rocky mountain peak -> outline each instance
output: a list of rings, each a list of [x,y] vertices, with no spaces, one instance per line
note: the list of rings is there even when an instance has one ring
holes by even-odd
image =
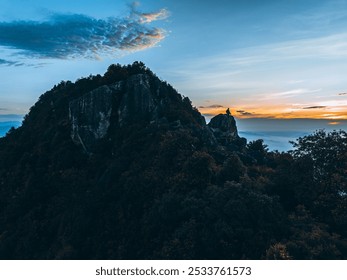
[[[75,144],[81,145],[86,152],[93,150],[93,147],[98,140],[106,137],[108,131],[111,126],[115,129],[119,129],[136,124],[171,123],[173,127],[186,123],[195,122],[199,125],[206,125],[200,114],[191,106],[189,99],[183,98],[169,85],[165,82],[160,81],[156,76],[141,73],[132,75],[123,80],[107,85],[103,85],[74,99],[69,102],[69,118],[72,126],[71,131],[71,137]]]
[[[96,141],[105,137],[111,124],[111,117],[116,111],[117,121],[117,126],[121,127],[138,120],[149,119],[156,119],[158,107],[151,92],[150,79],[149,75],[145,74],[137,74],[129,77],[128,79],[108,85],[103,85],[94,90],[86,93],[77,99],[70,101],[69,106],[69,117],[72,124],[71,138],[77,144],[82,145],[85,151],[89,151]]]
[[[221,144],[226,145],[236,140],[240,139],[237,129],[236,122],[234,118],[230,113],[229,108],[226,113],[227,114],[220,114],[212,118],[208,125],[211,130],[216,138]]]

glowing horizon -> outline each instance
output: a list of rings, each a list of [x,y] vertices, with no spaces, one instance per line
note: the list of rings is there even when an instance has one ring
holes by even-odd
[[[220,114],[225,114],[227,108],[229,108],[233,116],[242,119],[268,118],[275,119],[320,119],[336,121],[341,120],[347,120],[347,108],[333,107],[316,106],[296,108],[294,107],[287,107],[279,105],[276,105],[258,108],[257,107],[243,106],[238,107],[230,106],[221,106],[223,105],[213,106],[210,107],[206,106],[200,106],[197,108],[202,115],[209,116],[214,116]]]

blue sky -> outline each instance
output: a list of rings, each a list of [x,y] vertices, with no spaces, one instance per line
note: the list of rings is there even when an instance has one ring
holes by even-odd
[[[145,0],[139,2],[108,0],[92,1],[86,0],[82,1],[0,0],[0,115],[25,114],[41,94],[62,80],[73,80],[91,74],[104,73],[110,63],[128,64],[140,59],[159,76],[170,83],[182,94],[189,97],[195,106],[208,116],[222,112],[229,106],[237,118],[327,118],[332,126],[347,117],[347,0],[290,0],[159,0],[155,1]]]

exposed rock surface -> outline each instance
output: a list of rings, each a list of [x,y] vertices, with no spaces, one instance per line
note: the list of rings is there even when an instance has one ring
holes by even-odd
[[[128,122],[146,119],[149,120],[156,119],[158,107],[151,92],[149,77],[147,75],[139,74],[131,77],[122,83],[122,92],[124,92],[118,111],[118,118],[120,126],[126,125]]]
[[[224,145],[231,143],[231,142],[239,139],[241,137],[239,137],[234,117],[228,114],[220,114],[212,118],[208,125],[212,131],[214,135],[219,142]]]
[[[112,96],[118,89],[118,84],[113,86],[102,86],[88,93],[77,99],[70,102],[69,107],[69,117],[72,124],[71,139],[77,144],[81,144],[85,151],[88,151],[95,141],[104,137],[107,133],[110,123],[110,119],[112,111]]]
[[[158,107],[151,92],[148,75],[143,74],[139,74],[130,77],[126,80],[109,85],[104,85],[70,102],[69,107],[69,117],[72,123],[72,128],[71,137],[76,144],[81,144],[85,151],[90,151],[96,141],[106,136],[109,127],[111,123],[112,110],[116,110],[118,117],[118,124],[120,127],[132,122],[145,119],[148,120],[155,119],[158,111]],[[122,101],[114,102],[116,97]]]

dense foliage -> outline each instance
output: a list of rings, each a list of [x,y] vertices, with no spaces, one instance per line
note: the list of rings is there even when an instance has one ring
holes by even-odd
[[[93,154],[88,154],[70,140],[71,125],[67,113],[69,101],[104,84],[111,84],[138,73],[145,73],[155,78],[154,74],[139,61],[129,66],[111,65],[104,76],[91,76],[74,82],[62,82],[43,95],[33,107],[20,128],[11,130],[6,137],[0,139],[0,258],[5,259],[347,259],[347,188],[346,184],[347,156],[347,134],[343,131],[326,132],[320,131],[297,140],[293,145],[294,150],[288,153],[269,152],[262,140],[253,141],[244,146],[224,146],[206,143],[199,114],[191,105],[189,99],[183,98],[169,85],[164,82],[173,100],[166,113],[169,120],[180,120],[181,126],[163,125],[159,127],[149,123],[137,123],[124,127],[111,127],[105,140],[101,140]]]

